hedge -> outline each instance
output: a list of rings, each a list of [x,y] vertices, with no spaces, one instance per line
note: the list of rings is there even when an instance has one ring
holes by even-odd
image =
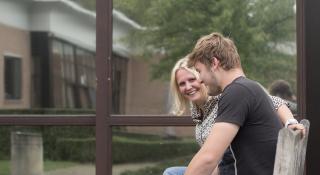
[[[183,156],[195,153],[200,147],[192,140],[162,140],[154,141],[136,140],[128,138],[119,137],[115,136],[113,139],[113,163],[135,162],[148,161],[155,161],[162,160],[175,157]]]
[[[71,139],[66,138],[62,138],[57,140],[54,153],[56,157],[52,159],[57,160],[65,160],[77,162],[95,162],[95,138],[79,139],[69,138]]]
[[[139,140],[130,138],[115,136],[114,135],[112,149],[113,163],[141,162],[144,161],[156,161],[170,158],[175,157],[187,155],[195,153],[198,149],[198,145],[194,141],[190,140],[155,140],[151,141],[143,140]],[[55,141],[52,139],[44,139],[44,158],[47,160],[71,161],[78,162],[95,162],[95,138],[59,138]],[[6,147],[1,147],[0,153],[1,159],[10,159],[10,153],[9,146],[4,146]]]
[[[0,146],[1,144],[0,151],[0,159],[5,160],[10,158],[10,136],[11,132],[17,131],[24,132],[30,132],[41,133],[43,138],[43,144],[44,158],[48,160],[61,160],[57,154],[56,155],[57,149],[56,151],[58,142],[61,137],[72,138],[86,138],[95,136],[95,127],[87,127],[65,126],[59,126],[50,127],[46,126],[32,127],[25,127],[13,126],[15,127],[2,126],[0,129]],[[72,146],[74,145],[70,145],[70,147]]]
[[[95,133],[94,127],[75,127],[71,126],[55,127],[40,126],[35,128],[21,127],[0,127],[0,159],[10,159],[10,132],[16,130],[30,132],[35,132],[42,133],[44,148],[44,159],[49,160],[59,160],[81,162],[95,162],[95,141],[94,137]],[[193,139],[185,140],[166,140],[156,135],[150,135],[126,133],[115,131],[113,131],[113,149],[112,153],[113,157],[113,163],[137,162],[146,161],[154,161],[191,154],[198,150],[198,146]]]
[[[55,126],[50,127],[46,126],[30,127],[25,127],[13,126],[15,127],[2,126],[0,129],[0,159],[5,160],[10,159],[10,132],[14,131],[29,132],[37,132],[42,134],[44,150],[44,159],[49,160],[60,160],[82,162],[95,162],[95,127]],[[113,163],[119,163],[145,161],[153,161],[190,154],[195,152],[198,150],[198,146],[193,139],[189,140],[166,140],[157,135],[138,134],[119,132],[118,128],[113,128]],[[38,109],[4,109],[0,110],[0,115],[9,114],[89,114],[95,114],[94,109],[74,109],[40,108]]]
[[[172,141],[174,140],[167,141],[163,140],[153,141],[139,140],[116,136],[113,138],[112,153],[113,159],[113,163],[117,164],[118,163],[136,162],[149,161],[155,161],[192,154],[196,152],[199,149],[197,144],[194,141],[188,140]],[[61,160],[67,160],[81,162],[95,162],[95,138],[79,139],[69,139],[65,138],[63,139],[58,139],[56,146],[55,155],[57,156],[56,159]]]
[[[54,145],[57,139],[57,136],[62,135],[66,137],[93,137],[95,133],[94,131],[94,127],[83,129],[86,127],[50,127],[44,126],[29,128],[31,127],[21,127],[17,126],[11,127],[5,126],[1,126],[0,129],[0,159],[10,159],[10,131],[41,132],[44,139],[44,157],[50,160],[53,156],[51,152],[55,149],[51,147]],[[95,114],[95,109],[78,109],[56,108],[34,108],[32,109],[0,109],[0,115],[4,115],[9,114],[9,115],[16,114],[20,114],[24,115],[29,114],[55,114],[59,115],[60,114],[64,115],[73,114]]]

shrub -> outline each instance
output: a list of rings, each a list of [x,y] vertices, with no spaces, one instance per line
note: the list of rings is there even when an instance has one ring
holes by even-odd
[[[0,159],[10,159],[10,131],[33,132],[41,133],[43,138],[44,154],[44,160],[58,160],[82,162],[95,162],[95,127],[63,126],[54,126],[50,127],[46,126],[31,127],[21,126],[15,126],[13,127],[0,127]],[[137,162],[146,161],[156,161],[168,158],[192,154],[198,150],[198,146],[193,139],[170,140],[166,140],[157,135],[136,134],[121,132],[115,128],[113,131],[113,145],[112,149],[113,163]],[[0,110],[0,114],[72,114],[70,113],[79,114],[81,110],[84,113],[88,113],[88,110],[83,110],[39,109],[35,109],[31,110]]]
[[[56,159],[59,160],[65,160],[79,162],[95,162],[95,138],[79,139],[69,138],[71,139],[58,139],[56,143],[55,155],[57,156]]]
[[[1,144],[0,149],[0,160],[6,160],[10,159],[10,127],[2,126],[0,128],[0,146]]]
[[[157,141],[155,136],[149,136],[154,140],[149,140],[145,136],[143,139],[136,135],[133,136],[133,138],[122,136],[117,136],[117,135],[113,137],[112,153],[113,159],[113,163],[142,162],[140,161],[157,161],[174,157],[189,155],[195,153],[199,149],[197,144],[192,140],[164,140],[160,138]],[[93,138],[80,139],[68,138],[61,138],[57,140],[55,148],[54,153],[50,153],[57,157],[51,157],[55,160],[64,160],[80,162],[95,162],[95,139]]]
[[[164,139],[158,140],[146,141],[147,139],[140,140],[129,138],[114,136],[113,139],[113,163],[135,162],[148,161],[156,161],[174,157],[183,156],[195,153],[199,148],[197,144],[192,140],[162,140]]]
[[[54,160],[58,159],[55,153],[55,146],[58,138],[62,136],[69,138],[83,138],[94,137],[95,133],[95,127],[86,127],[64,126],[52,126],[54,127],[42,126],[36,127],[14,126],[12,127],[4,126],[0,128],[0,136],[1,134],[0,141],[0,159],[5,160],[10,158],[10,135],[11,131],[32,132],[36,132],[41,133],[43,138],[44,152],[44,158]],[[61,115],[70,114],[95,114],[95,111],[92,109],[76,109],[42,108],[37,109],[1,109],[0,112],[1,115],[12,114],[58,114],[56,115],[63,114]]]

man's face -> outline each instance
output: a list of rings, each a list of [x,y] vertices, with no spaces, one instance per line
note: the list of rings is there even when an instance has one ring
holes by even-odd
[[[200,78],[207,87],[208,89],[208,94],[212,96],[213,96],[217,95],[221,93],[221,88],[219,88],[216,77],[214,72],[205,65],[204,64],[200,62],[196,62],[195,67],[198,72],[199,72],[200,76]]]

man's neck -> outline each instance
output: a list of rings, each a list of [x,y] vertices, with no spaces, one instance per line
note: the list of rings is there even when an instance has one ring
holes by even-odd
[[[222,76],[220,77],[224,77],[221,80],[221,88],[223,92],[224,88],[234,81],[235,79],[241,76],[245,76],[244,72],[239,68],[234,68],[236,69],[227,70],[229,71],[224,71],[222,72]]]

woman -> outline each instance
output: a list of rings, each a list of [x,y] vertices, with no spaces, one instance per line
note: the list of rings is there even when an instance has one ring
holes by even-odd
[[[180,115],[184,114],[191,105],[191,115],[193,120],[196,124],[195,132],[196,140],[201,147],[203,145],[210,132],[211,127],[212,127],[217,116],[218,107],[218,103],[220,96],[218,93],[217,96],[208,96],[207,89],[203,83],[199,79],[199,75],[195,69],[187,67],[188,56],[179,60],[174,67],[171,73],[171,82],[170,82],[172,94],[174,99],[172,111],[174,115]],[[278,114],[281,121],[287,125],[290,124],[297,124],[298,122],[294,119],[292,114],[287,106],[285,101],[280,98],[271,96],[274,107]],[[234,175],[234,160],[231,153],[229,147],[224,154],[222,159],[218,167],[212,174],[215,175],[219,174],[222,175]],[[172,167],[166,169],[163,174],[166,175],[183,175],[187,167]],[[302,127],[299,123],[298,126],[292,126],[298,129]],[[287,123],[288,120],[291,123]]]

